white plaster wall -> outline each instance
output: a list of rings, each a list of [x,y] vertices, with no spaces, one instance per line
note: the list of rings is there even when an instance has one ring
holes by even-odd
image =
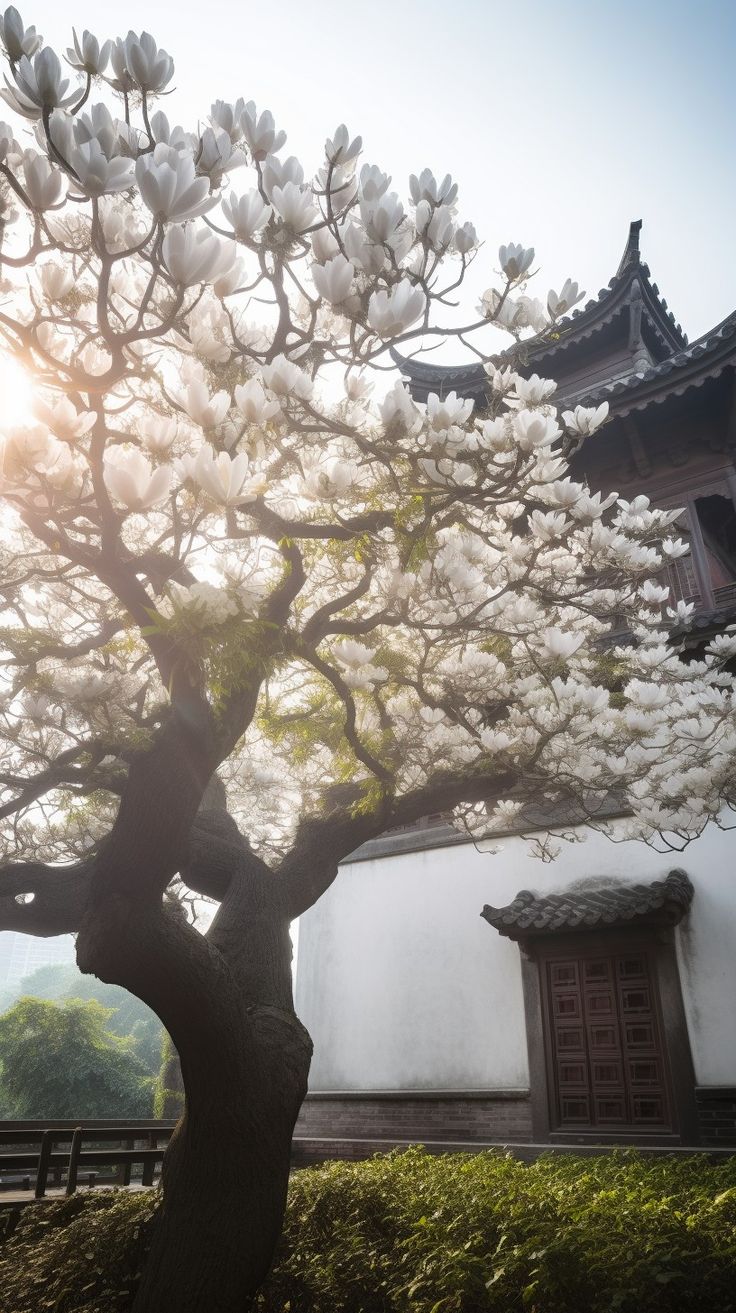
[[[592,833],[584,844],[566,845],[559,860],[547,866],[531,857],[523,840],[508,838],[497,856],[480,853],[469,844],[346,864],[324,898],[300,920],[296,1007],[316,1043],[310,1083],[312,1090],[379,1089],[507,1089],[529,1085],[519,950],[479,917],[483,904],[505,905],[523,888],[550,893],[590,879],[640,882],[663,878],[675,865],[686,869],[696,889],[692,911],[678,938],[678,955],[696,1077],[700,1084],[736,1084],[736,835],[713,828],[679,855],[659,855],[635,841],[618,844]]]

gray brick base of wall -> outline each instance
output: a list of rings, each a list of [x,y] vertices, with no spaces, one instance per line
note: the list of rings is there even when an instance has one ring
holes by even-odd
[[[696,1088],[696,1094],[702,1145],[723,1148],[731,1147],[736,1148],[736,1086],[723,1087],[701,1086]]]
[[[294,1136],[301,1137],[373,1140],[402,1140],[436,1142],[459,1141],[509,1143],[523,1143],[532,1140],[531,1112],[528,1089],[495,1091],[356,1091],[310,1092],[300,1113]]]

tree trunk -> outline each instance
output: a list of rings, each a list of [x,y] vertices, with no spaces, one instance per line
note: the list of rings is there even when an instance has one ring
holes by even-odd
[[[162,1211],[155,1228],[152,1248],[133,1307],[133,1313],[244,1313],[268,1272],[281,1231],[286,1200],[293,1129],[306,1089],[312,1042],[296,1018],[277,1009],[249,1009],[239,1033],[232,1033],[226,1052],[181,1056],[187,1104],[164,1160]]]
[[[133,1313],[245,1313],[270,1267],[283,1223],[294,1125],[307,1088],[312,1042],[293,1011],[289,925],[272,875],[243,856],[207,936],[200,935],[175,908],[112,896],[97,902],[81,926],[76,946],[80,968],[127,987],[156,1011],[180,1056],[186,1107],[163,1161],[163,1203],[155,1224],[151,1249],[133,1305]]]

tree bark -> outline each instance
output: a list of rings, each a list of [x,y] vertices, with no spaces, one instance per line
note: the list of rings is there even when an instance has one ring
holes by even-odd
[[[134,1313],[244,1313],[270,1267],[284,1219],[293,1128],[307,1088],[312,1042],[293,1011],[289,925],[274,875],[249,852],[230,825],[235,872],[207,936],[197,933],[178,909],[117,895],[95,900],[79,931],[77,950],[81,968],[123,985],[151,1006],[163,1022],[180,1057],[186,1107],[164,1158],[162,1205],[154,1227],[151,1251],[133,1305]]]
[[[244,1313],[269,1270],[282,1227],[287,1192],[293,1129],[306,1089],[311,1046],[308,1035],[295,1018],[276,1009],[259,1007],[232,1018],[229,1041],[216,1052],[181,1053],[187,1107],[164,1159],[162,1209],[155,1228],[152,1247],[133,1306],[133,1313]]]

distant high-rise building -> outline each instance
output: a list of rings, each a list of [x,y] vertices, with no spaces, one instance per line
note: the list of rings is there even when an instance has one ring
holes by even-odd
[[[0,987],[15,985],[28,974],[40,967],[60,963],[70,963],[75,961],[75,942],[72,935],[48,938],[39,938],[14,932],[1,932],[0,937]]]

